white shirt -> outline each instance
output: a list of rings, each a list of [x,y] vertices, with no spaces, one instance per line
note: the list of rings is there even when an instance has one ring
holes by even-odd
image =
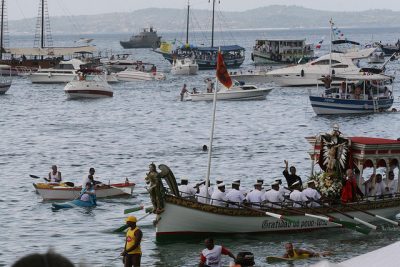
[[[221,265],[221,258],[222,246],[214,245],[214,248],[210,250],[206,248],[207,249],[203,249],[202,254],[206,259],[205,265],[212,267],[220,267]]]
[[[61,178],[60,180],[59,175],[60,174],[57,170],[56,174],[53,174],[52,170],[49,174],[50,178],[50,182],[53,183],[57,183],[61,182]]]
[[[299,190],[295,189],[295,191],[294,189],[290,195],[290,199],[294,201],[299,202],[305,203],[307,200],[307,199]],[[293,207],[302,207],[301,205],[293,202]]]
[[[284,198],[280,191],[279,191],[272,189],[264,193],[263,200],[269,201],[268,206],[274,208],[281,208],[281,206],[279,205],[275,205],[271,203],[276,203],[283,202],[284,200]]]
[[[206,187],[205,185],[201,185],[199,189],[199,193],[196,194],[197,198],[197,200],[199,203],[203,203],[205,204],[207,203],[206,194]],[[208,198],[210,198],[212,197],[213,189],[212,187],[208,187]]]
[[[225,192],[223,192],[218,189],[216,191],[215,189],[211,197],[212,198],[211,203],[213,205],[218,206],[225,207],[227,203],[226,202],[227,200]]]
[[[247,202],[252,203],[254,203],[258,204],[258,205],[251,205],[256,208],[257,208],[262,201],[263,201],[263,193],[260,191],[256,189],[254,189],[254,190],[247,194],[246,198]]]
[[[307,188],[302,191],[302,195],[308,200],[308,199],[312,199],[318,201],[320,200],[321,196],[319,192],[315,189],[311,188]],[[313,201],[309,201],[311,202],[307,205],[310,207],[318,207],[321,205]]]
[[[386,182],[386,187],[388,187],[389,191],[386,191],[387,194],[395,194],[397,191],[397,181],[393,180],[391,180],[387,179]]]
[[[382,182],[378,183],[377,181],[375,184],[375,192],[374,196],[380,196],[385,194],[386,193],[385,190],[385,184]]]
[[[82,187],[83,189],[85,187],[87,183],[91,183],[90,178],[89,180],[88,176],[87,176],[83,178]]]
[[[227,201],[233,202],[241,205],[245,198],[244,194],[240,191],[235,189],[231,189],[226,195]],[[230,204],[229,203],[229,207],[236,208],[240,208],[238,205]]]
[[[280,186],[279,191],[283,196],[289,196],[291,192],[291,191],[287,189],[282,186]]]
[[[188,197],[195,196],[195,195],[197,192],[197,190],[191,185],[181,185],[178,187],[178,191],[179,190],[182,197]]]

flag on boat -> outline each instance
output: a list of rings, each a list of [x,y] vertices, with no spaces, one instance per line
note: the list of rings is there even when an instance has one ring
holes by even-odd
[[[230,77],[223,59],[223,57],[220,51],[218,51],[217,64],[216,72],[216,76],[221,83],[226,87],[229,88],[232,86],[232,82],[231,77]]]
[[[320,49],[322,44],[324,40],[324,38],[322,38],[318,43],[316,46],[316,49]]]

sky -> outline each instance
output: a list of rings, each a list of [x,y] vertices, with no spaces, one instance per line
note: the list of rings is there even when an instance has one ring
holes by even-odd
[[[183,9],[187,4],[187,0],[47,0],[50,16],[69,16],[76,15],[97,14],[113,12],[127,12],[145,8],[155,7],[164,8],[176,8]],[[341,11],[357,11],[372,9],[388,9],[400,11],[400,0],[382,0],[378,1],[374,0],[219,0],[220,2],[218,9],[225,11],[241,11],[275,4],[290,5],[295,5],[322,10]],[[11,20],[36,17],[38,12],[38,5],[40,0],[6,0],[8,19]],[[208,0],[190,0],[191,7],[201,9],[209,9],[211,5]]]

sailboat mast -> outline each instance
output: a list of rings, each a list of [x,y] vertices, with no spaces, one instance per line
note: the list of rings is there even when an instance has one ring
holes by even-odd
[[[2,0],[1,5],[2,5],[1,8],[1,25],[0,42],[0,60],[2,60],[3,50],[3,40],[4,24],[4,1],[6,0]]]
[[[215,0],[213,0],[213,5],[212,20],[212,30],[211,43],[211,47],[213,47],[214,43],[214,21],[215,15],[214,17],[215,13]]]
[[[333,22],[331,17],[330,24],[330,50],[329,67],[329,74],[331,77],[332,73],[332,49],[333,35],[332,37],[333,33]]]
[[[190,10],[190,4],[189,0],[188,1],[187,14],[187,18],[186,33],[186,44],[189,45],[189,17],[190,13],[189,8]]]
[[[42,0],[42,1],[41,5],[42,4],[41,8],[42,6],[41,13],[41,48],[44,48],[44,0]]]

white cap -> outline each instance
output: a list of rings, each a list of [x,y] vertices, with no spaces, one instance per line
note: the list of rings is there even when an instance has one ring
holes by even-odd
[[[237,179],[232,182],[236,183],[240,184],[240,179]]]
[[[314,180],[310,180],[306,183],[309,184],[315,184],[315,181]]]
[[[236,180],[232,182],[232,185],[239,185],[240,187],[240,182],[237,182]]]
[[[218,188],[226,186],[225,185],[223,182],[217,185]]]
[[[279,185],[279,181],[276,181],[270,184],[272,185],[270,186]]]

